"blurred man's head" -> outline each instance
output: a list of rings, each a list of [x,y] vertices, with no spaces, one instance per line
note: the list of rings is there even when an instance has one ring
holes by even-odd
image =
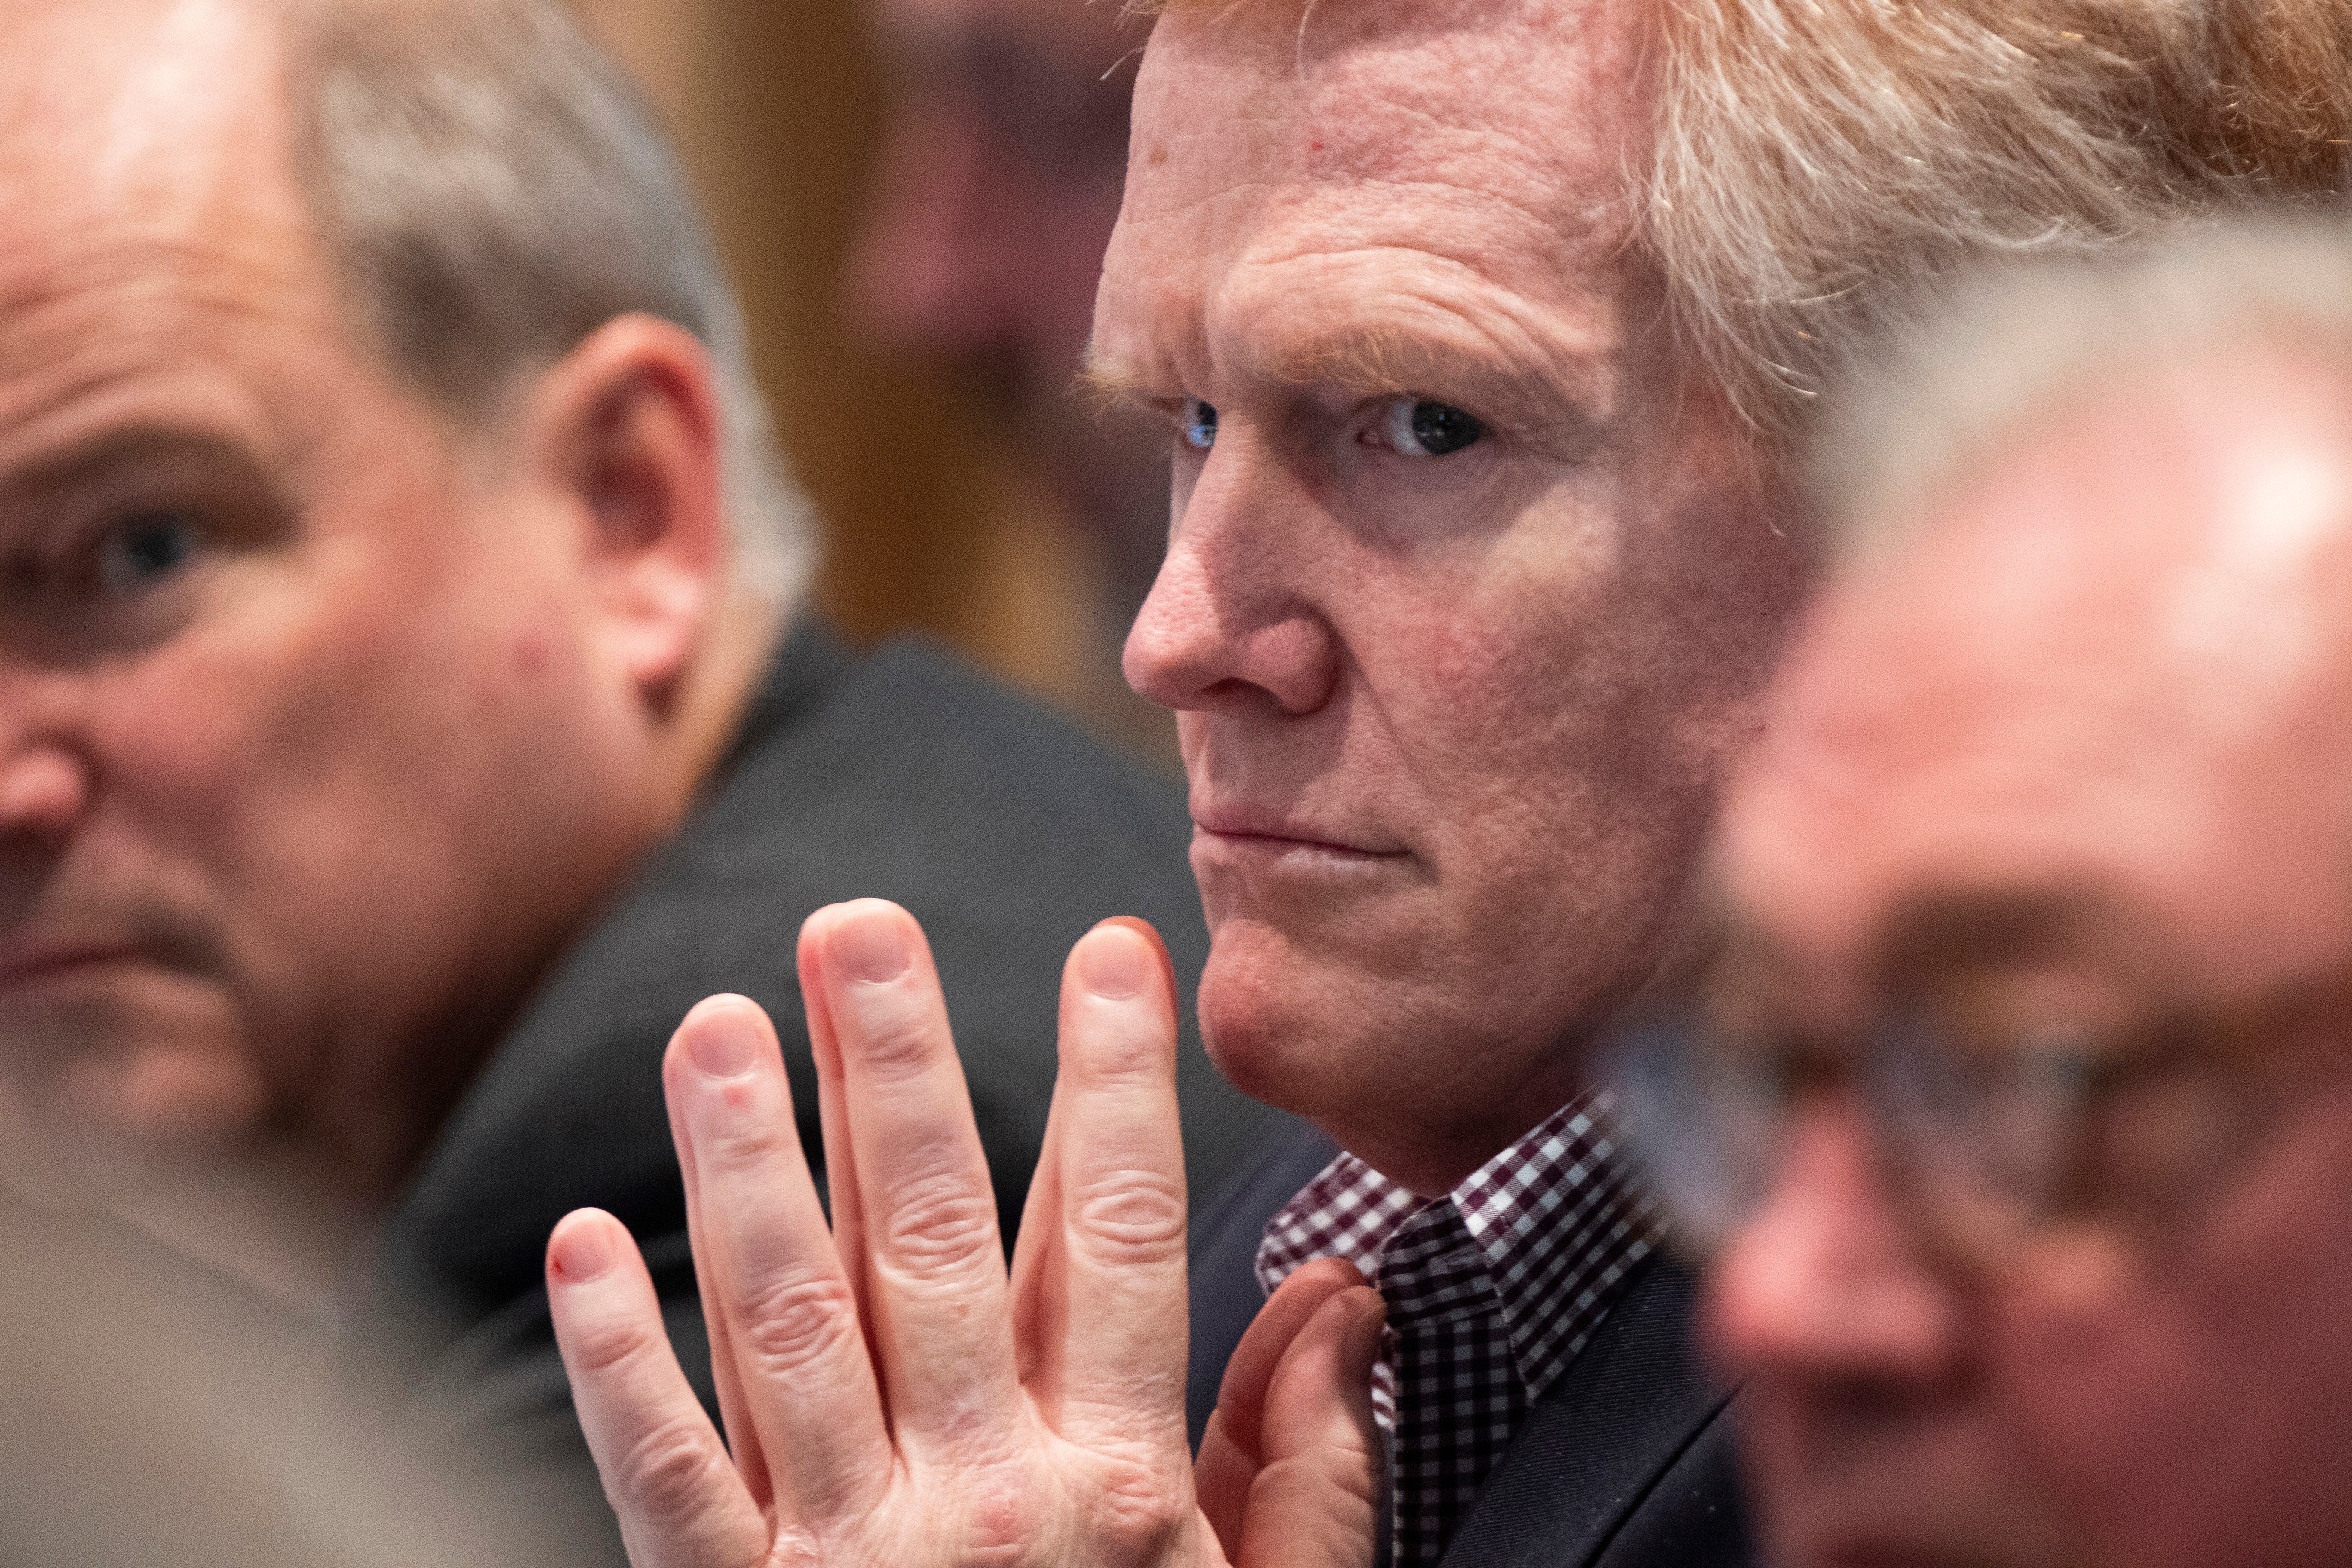
[[[1097,303],[1094,370],[1176,427],[1176,513],[1169,557],[1127,648],[1130,681],[1180,714],[1213,952],[1202,988],[1203,1021],[1221,1067],[1253,1093],[1311,1117],[1378,1167],[1424,1192],[1443,1190],[1562,1102],[1583,1078],[1582,1041],[1658,968],[1686,927],[1682,888],[1805,578],[1781,452],[1862,328],[1906,314],[1927,283],[1982,248],[2079,247],[2137,232],[2261,180],[2291,191],[2306,173],[2272,157],[2273,77],[2251,50],[2196,52],[2190,29],[2095,4],[1977,5],[1942,24],[1861,4],[1640,5],[1629,0],[1195,1],[1161,15],[1139,82],[1127,200]],[[2315,31],[2320,21],[2273,8],[2279,35]],[[2231,80],[2234,98],[2168,85]]]
[[[1747,1447],[1777,1561],[2248,1565],[2334,1561],[2352,1529],[2352,1356],[2342,1333],[2352,1279],[2352,249],[2281,238],[2192,253],[2113,281],[2053,281],[1925,352],[1923,376],[1873,393],[1878,414],[1838,449],[1871,453],[1847,479],[1842,510],[1864,540],[1790,659],[1769,736],[1727,803],[1720,868],[1733,933],[1691,1032],[1720,1092],[1696,1100],[1752,1195],[1714,1279],[1717,1330],[1745,1390]]]
[[[265,0],[26,0],[0,17],[0,160],[12,197],[0,216],[0,1066],[6,1096],[63,1147],[224,1148],[274,1135],[302,1150],[352,1197],[381,1196],[564,939],[688,804],[805,568],[799,517],[772,469],[729,300],[676,171],[633,96],[554,10],[529,5],[271,4]]]
[[[1118,215],[1127,160],[1129,98],[1145,33],[1118,0],[866,0],[865,8],[891,89],[885,129],[846,283],[853,313],[877,334],[958,366],[995,419],[1104,547],[1114,607],[1125,617],[1148,588],[1166,536],[1166,449],[1155,433],[1103,417],[1091,401],[1071,395],[1089,332],[1105,247]]]

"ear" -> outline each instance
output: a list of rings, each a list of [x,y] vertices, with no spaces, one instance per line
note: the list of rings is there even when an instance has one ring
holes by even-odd
[[[659,715],[671,710],[721,600],[730,554],[721,478],[720,425],[711,355],[694,334],[666,320],[633,312],[598,327],[541,377],[530,395],[520,448],[534,470],[530,479],[553,490],[561,503],[578,517],[590,616],[601,650]]]

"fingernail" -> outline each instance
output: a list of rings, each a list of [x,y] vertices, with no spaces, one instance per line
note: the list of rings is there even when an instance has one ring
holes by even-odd
[[[583,1283],[600,1277],[611,1267],[615,1254],[605,1226],[592,1220],[577,1219],[560,1226],[551,1244],[551,1261],[554,1272],[567,1283]]]
[[[1378,1294],[1368,1290],[1370,1300],[1360,1305],[1346,1336],[1344,1352],[1349,1363],[1366,1367],[1378,1359],[1386,1325],[1386,1304]]]
[[[905,973],[914,960],[900,912],[886,905],[870,904],[845,908],[834,922],[826,938],[833,957],[851,978],[869,983],[887,983]]]
[[[710,1079],[727,1079],[744,1076],[755,1065],[762,1042],[756,1019],[745,1005],[712,1006],[691,1019],[688,1050],[697,1068]]]
[[[1108,924],[1097,927],[1082,938],[1075,955],[1075,966],[1080,984],[1094,995],[1111,1000],[1127,1000],[1139,994],[1146,986],[1157,959],[1142,938],[1127,927]]]

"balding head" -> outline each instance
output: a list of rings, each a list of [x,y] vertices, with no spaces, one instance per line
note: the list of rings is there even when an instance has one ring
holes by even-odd
[[[2085,882],[2137,878],[2174,885],[2188,947],[2214,963],[2297,961],[2257,904],[2311,925],[2312,942],[2352,941],[2351,795],[2352,617],[2352,266],[2337,243],[2295,235],[2195,247],[2120,279],[2067,271],[1986,300],[1909,374],[1855,400],[1870,411],[1829,447],[1842,464],[1830,498],[1850,562],[1784,670],[1774,723],[1727,819],[1727,871],[1757,879],[1794,921],[1886,918],[1862,889],[2004,875],[2063,855]]]
[[[1911,376],[1874,389],[1884,422],[1937,430],[1846,476],[1853,553],[1811,617],[1776,687],[1771,728],[1730,795],[1719,864],[1738,931],[1700,1033],[1723,1060],[1824,1048],[1871,1089],[1795,1100],[1760,1203],[1716,1273],[1716,1328],[1747,1384],[1751,1461],[1780,1559],[1797,1564],[1911,1553],[2015,1564],[2273,1564],[2318,1561],[2352,1528],[2339,1478],[2352,1442],[2352,1363],[2336,1330],[2352,1291],[2352,251],[2336,239],[2277,235],[2176,253],[2123,274],[2049,279],[1926,345]]]

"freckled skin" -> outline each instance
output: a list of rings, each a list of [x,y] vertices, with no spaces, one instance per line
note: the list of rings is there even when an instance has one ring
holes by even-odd
[[[1769,734],[1727,801],[1721,868],[1733,903],[1778,955],[1786,986],[1824,1027],[1850,1026],[1866,1010],[1872,945],[1905,901],[1960,889],[2095,887],[2103,916],[2164,957],[2166,982],[2196,1000],[2242,998],[2352,961],[2352,827],[2345,789],[2352,752],[2352,390],[2338,365],[2256,344],[2076,399],[1929,504],[1922,535],[1826,597],[1791,653]],[[2157,1236],[2055,1227],[2011,1266],[1979,1269],[1920,1256],[1849,1112],[1822,1118],[1714,1275],[1715,1337],[1745,1382],[1746,1449],[1775,1559],[1801,1568],[1869,1548],[1992,1563],[2242,1568],[2340,1561],[2352,1531],[2352,1361],[2342,1329],[2352,1297],[2352,1073],[2335,1038],[2216,1187]]]
[[[214,1155],[283,1140],[323,1188],[360,1205],[382,1200],[552,952],[683,803],[651,768],[643,704],[596,639],[579,520],[551,494],[460,440],[355,341],[291,180],[276,44],[226,5],[63,0],[7,6],[0,27],[0,559],[37,557],[110,499],[27,489],[65,454],[136,429],[204,443],[194,469],[149,476],[142,460],[110,460],[102,482],[140,485],[131,503],[206,506],[226,521],[178,574],[138,598],[92,599],[47,619],[12,600],[0,614],[0,805],[28,798],[14,780],[69,779],[71,808],[0,814],[0,943],[119,945],[128,956],[66,984],[0,991],[0,1088],[65,1151]]]
[[[1683,893],[1723,763],[1752,728],[1752,703],[1804,583],[1780,508],[1718,397],[1684,377],[1656,322],[1658,286],[1633,247],[1622,171],[1641,152],[1640,5],[1381,2],[1328,5],[1177,6],[1160,19],[1139,83],[1129,188],[1097,304],[1097,370],[1163,410],[1196,397],[1219,410],[1215,446],[1205,457],[1178,444],[1171,554],[1128,646],[1129,681],[1178,713],[1196,819],[1244,806],[1384,854],[1343,874],[1298,871],[1202,834],[1193,855],[1215,943],[1202,991],[1202,1023],[1219,1067],[1249,1092],[1307,1116],[1374,1164],[1423,1191],[1444,1190],[1578,1089],[1588,1035],[1648,976],[1683,929]],[[1482,420],[1491,437],[1444,458],[1415,459],[1370,443],[1387,402],[1404,392],[1446,402]]]

